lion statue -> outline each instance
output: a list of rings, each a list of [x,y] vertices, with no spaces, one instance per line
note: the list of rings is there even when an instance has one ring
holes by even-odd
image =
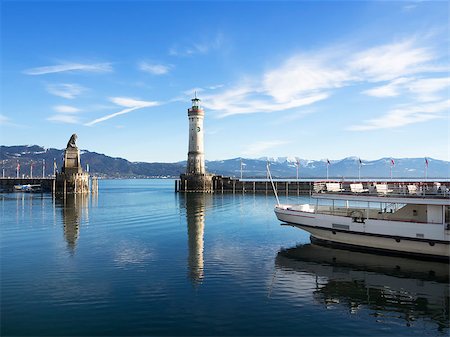
[[[69,140],[67,144],[67,148],[74,148],[78,147],[76,145],[77,135],[75,134],[73,134]]]

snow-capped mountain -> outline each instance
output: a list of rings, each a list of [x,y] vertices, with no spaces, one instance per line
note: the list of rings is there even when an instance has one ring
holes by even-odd
[[[349,157],[339,160],[331,160],[329,165],[326,158],[319,160],[299,159],[298,173],[300,178],[326,178],[328,168],[329,178],[357,178],[360,174],[362,178],[389,178],[392,173],[392,178],[424,178],[425,172],[429,178],[450,178],[450,162],[431,158],[403,158],[385,158],[369,161],[355,157]],[[81,162],[84,167],[89,164],[91,172],[110,177],[149,177],[164,176],[177,177],[185,171],[186,162],[182,161],[175,163],[158,163],[130,162],[121,158],[114,158],[86,150],[81,150]],[[241,177],[241,166],[243,178],[265,178],[267,174],[267,163],[269,162],[272,176],[279,178],[297,178],[297,157],[260,158],[256,159],[240,158],[212,161],[206,161],[206,167],[209,172],[220,175],[235,177]],[[15,176],[17,164],[20,163],[20,172],[26,175],[30,172],[30,168],[32,161],[34,166],[34,174],[37,176],[42,174],[42,163],[45,159],[46,174],[51,174],[53,170],[53,160],[57,161],[57,167],[61,167],[63,156],[63,150],[53,149],[48,149],[35,145],[26,146],[0,146],[0,160],[6,176]]]

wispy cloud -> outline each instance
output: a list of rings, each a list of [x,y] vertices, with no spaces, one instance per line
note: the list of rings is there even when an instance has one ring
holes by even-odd
[[[399,96],[405,85],[406,84],[412,81],[412,79],[408,78],[403,78],[403,77],[394,80],[387,84],[364,91],[363,92],[364,94],[375,97],[392,97]]]
[[[174,44],[169,50],[169,55],[174,56],[192,56],[198,54],[206,54],[215,50],[219,50],[223,46],[224,42],[224,36],[222,33],[218,33],[212,38],[203,38],[198,41],[191,43],[183,45]]]
[[[81,111],[81,109],[68,105],[58,105],[53,107],[53,110],[57,113],[47,118],[48,121],[60,123],[71,124],[80,124],[81,122],[79,117],[77,113]]]
[[[421,46],[416,38],[410,38],[398,42],[379,45],[365,49],[337,46],[313,52],[294,55],[278,66],[268,70],[260,75],[242,80],[238,85],[229,87],[217,93],[212,94],[205,92],[203,96],[205,107],[217,111],[220,118],[240,114],[284,111],[310,105],[326,99],[343,88],[365,85],[374,85],[372,89],[367,89],[362,93],[376,97],[394,97],[409,93],[410,102],[438,100],[443,98],[435,94],[448,86],[448,79],[434,78],[428,78],[431,73],[442,72],[445,67],[437,66],[439,58],[431,47]],[[425,119],[416,118],[417,121]]]
[[[0,114],[0,125],[5,125],[9,123],[10,121],[10,119],[9,118],[5,116]]]
[[[71,83],[62,83],[60,84],[48,84],[46,88],[47,92],[48,92],[53,95],[61,97],[68,99],[73,99],[78,96],[82,93],[87,90],[86,88],[80,85]]]
[[[55,114],[57,115],[53,115],[47,118],[48,121],[60,123],[69,124],[79,124],[80,122],[78,116],[70,114]]]
[[[125,107],[125,109],[119,111],[96,119],[92,121],[85,124],[87,126],[92,126],[96,124],[110,119],[118,116],[126,114],[135,110],[147,107],[156,106],[160,104],[159,102],[151,101],[147,101],[137,100],[132,98],[122,97],[111,97],[110,101],[120,106]]]
[[[271,141],[262,141],[253,143],[248,145],[246,149],[242,152],[244,154],[242,155],[251,156],[253,157],[258,156],[265,155],[268,150],[275,148],[279,146],[284,145],[289,143],[288,141],[280,140],[273,140]]]
[[[325,57],[298,55],[289,59],[280,66],[266,72],[259,78],[243,80],[239,85],[216,94],[206,95],[204,105],[209,108],[220,112],[219,117],[224,117],[238,114],[267,113],[287,110],[309,105],[327,99],[330,95],[332,90],[346,85],[355,78],[349,71],[328,65]]]
[[[349,130],[356,131],[360,131],[395,128],[415,123],[423,122],[435,119],[439,119],[446,118],[450,107],[450,99],[442,101],[419,105],[415,104],[402,106],[395,108],[378,118],[369,120],[359,125],[354,125],[348,128]]]
[[[420,79],[411,83],[408,87],[409,91],[411,91],[416,96],[419,101],[432,101],[440,99],[441,96],[438,94],[447,89],[448,90],[450,86],[450,77],[445,77],[443,78],[434,78]],[[448,97],[448,92],[444,94]]]
[[[54,106],[53,108],[56,112],[63,113],[71,114],[76,113],[82,110],[79,110],[81,109],[72,106],[64,105],[57,105],[59,106]]]
[[[159,104],[158,102],[137,100],[132,98],[124,97],[112,97],[111,96],[110,101],[120,106],[126,107],[129,108],[140,108],[154,106]]]
[[[350,59],[347,65],[348,69],[358,75],[362,80],[375,82],[395,79],[432,69],[426,66],[428,62],[433,60],[435,57],[431,50],[425,47],[417,47],[415,39],[409,39],[404,41],[378,46],[355,53]]]
[[[450,78],[447,77],[443,78],[425,78],[421,79],[411,78],[399,78],[392,81],[385,85],[376,87],[362,92],[365,94],[376,97],[394,97],[403,94],[412,94],[414,98],[419,101],[432,101],[441,99],[440,92],[450,87]]]
[[[24,70],[23,73],[29,75],[42,75],[55,73],[66,72],[92,72],[96,73],[111,72],[113,69],[111,63],[81,64],[83,63],[60,63],[62,64],[47,66],[37,67]]]
[[[146,62],[140,62],[138,66],[140,70],[155,75],[163,75],[168,73],[173,67],[172,65],[167,65],[150,63]]]

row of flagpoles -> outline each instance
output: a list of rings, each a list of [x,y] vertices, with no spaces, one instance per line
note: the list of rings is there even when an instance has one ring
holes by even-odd
[[[425,162],[425,168],[424,172],[425,178],[426,180],[428,177],[428,169],[429,163],[427,158],[426,157],[424,158]],[[361,166],[364,166],[362,161],[359,157],[358,160],[358,178],[361,179]],[[240,177],[242,180],[243,176],[243,167],[247,165],[244,163],[242,157],[240,160]],[[329,179],[329,166],[331,166],[331,162],[328,158],[326,161],[326,179]],[[393,174],[392,175],[393,167],[395,167],[395,162],[393,158],[391,158],[390,161],[390,177],[392,180]],[[299,177],[299,173],[300,161],[297,157],[296,162],[296,178],[298,181]],[[268,159],[267,161],[267,165],[270,165],[270,161]]]
[[[44,158],[42,161],[42,178],[45,178],[46,167],[46,163]],[[16,178],[20,178],[20,165],[19,160],[17,160],[16,171]],[[32,159],[30,162],[30,173],[29,177],[33,179],[33,168],[35,163]],[[56,176],[57,170],[56,158],[55,160],[54,158],[53,165],[53,176]],[[3,160],[2,163],[2,178],[5,178],[5,160]],[[86,169],[88,173],[89,171],[89,164],[87,164]]]

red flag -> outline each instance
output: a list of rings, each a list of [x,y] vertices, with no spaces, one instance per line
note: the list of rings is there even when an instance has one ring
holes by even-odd
[[[427,158],[425,158],[425,163],[426,167],[428,167],[428,163],[429,165]]]
[[[395,166],[394,158],[393,160],[391,157],[391,165],[394,166]]]

